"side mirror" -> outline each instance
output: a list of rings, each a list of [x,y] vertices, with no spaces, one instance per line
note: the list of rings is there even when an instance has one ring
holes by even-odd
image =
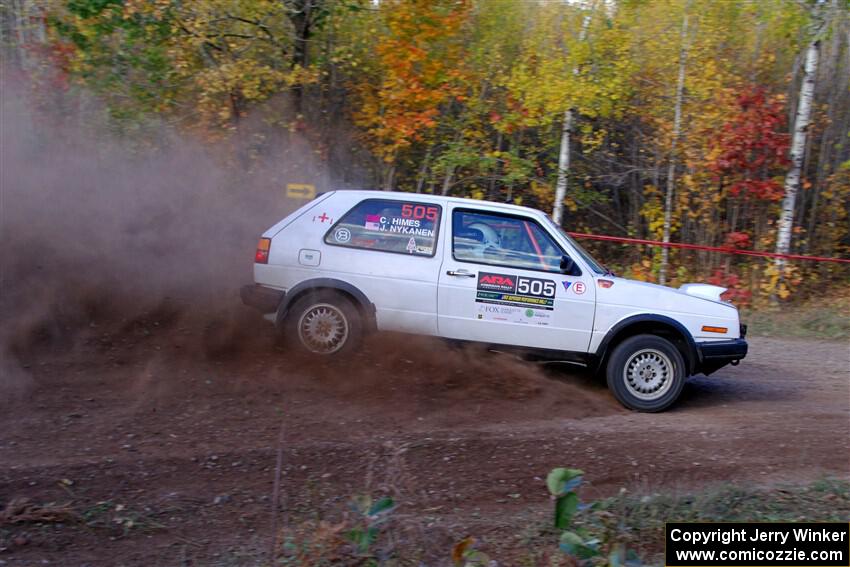
[[[568,274],[572,272],[574,265],[574,261],[568,256],[564,255],[561,259],[560,264],[560,269],[562,273]]]

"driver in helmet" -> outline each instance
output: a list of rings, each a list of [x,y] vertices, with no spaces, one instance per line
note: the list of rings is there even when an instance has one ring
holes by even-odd
[[[470,233],[475,235],[475,242],[470,245],[468,249],[469,253],[480,258],[493,258],[498,257],[501,247],[501,240],[497,232],[491,227],[484,223],[476,222],[465,227]]]

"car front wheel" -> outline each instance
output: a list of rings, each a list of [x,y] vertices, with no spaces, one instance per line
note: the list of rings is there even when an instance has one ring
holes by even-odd
[[[321,291],[310,293],[296,301],[287,313],[284,331],[287,340],[301,350],[311,354],[328,356],[345,354],[354,350],[361,340],[362,334],[362,324],[359,312],[350,300],[337,293]]]
[[[637,335],[626,339],[616,346],[609,359],[606,370],[608,387],[617,399],[629,409],[646,412],[660,412],[674,403],[681,393],[686,377],[684,359],[676,347],[667,339],[654,335]]]

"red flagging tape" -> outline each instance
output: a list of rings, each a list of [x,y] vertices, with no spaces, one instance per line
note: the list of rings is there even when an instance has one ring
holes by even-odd
[[[710,251],[723,253],[762,257],[825,262],[850,263],[850,259],[812,256],[791,254],[783,254],[767,252],[735,249],[727,247],[715,247],[682,243],[667,243],[649,240],[582,233],[570,232],[568,233],[575,238],[584,238],[596,240],[609,241],[665,247]]]

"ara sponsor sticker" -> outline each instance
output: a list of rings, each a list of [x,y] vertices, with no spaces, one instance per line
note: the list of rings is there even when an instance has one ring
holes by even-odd
[[[479,290],[514,292],[516,288],[516,280],[513,276],[489,273],[479,272],[478,287]]]
[[[586,290],[586,285],[582,282],[576,282],[573,286],[573,290],[575,294],[579,295],[583,294]]]

